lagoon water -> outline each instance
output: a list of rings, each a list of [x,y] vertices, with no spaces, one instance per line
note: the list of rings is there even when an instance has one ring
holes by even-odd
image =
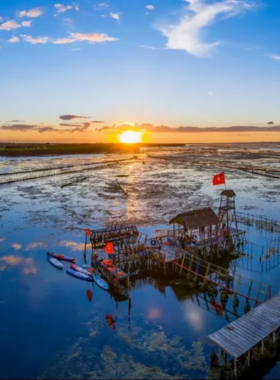
[[[211,186],[212,177],[217,171],[212,168],[201,169],[149,159],[143,154],[142,159],[87,172],[87,180],[61,189],[61,184],[75,175],[59,176],[5,185],[0,187],[0,313],[1,361],[0,378],[38,379],[53,378],[61,379],[144,378],[207,378],[209,369],[210,343],[207,336],[235,319],[229,299],[228,311],[219,314],[207,297],[198,291],[172,285],[160,277],[139,279],[135,281],[131,296],[131,306],[127,301],[117,302],[112,292],[105,292],[94,284],[84,282],[67,275],[65,270],[70,265],[65,262],[63,271],[59,271],[47,262],[46,251],[61,253],[74,257],[78,265],[83,264],[84,235],[83,228],[94,228],[107,225],[116,218],[136,225],[141,232],[153,235],[157,229],[167,228],[170,217],[188,209],[207,205],[218,208],[220,188]],[[279,206],[279,181],[230,171],[227,173],[228,183],[237,193],[236,201],[238,210],[277,218]],[[0,173],[14,172],[74,163],[95,162],[113,158],[100,156],[34,158],[26,160],[4,159],[0,160]],[[276,258],[269,268],[265,262],[260,266],[257,249],[254,253],[256,260],[235,262],[237,274],[271,285],[273,294],[278,292],[280,270]],[[239,225],[247,231],[247,240],[263,246],[273,239],[278,238],[278,234]],[[117,178],[128,191],[129,196],[126,200],[122,194],[111,192],[108,183]],[[269,378],[280,377],[280,369],[276,366],[265,375]],[[105,317],[108,313],[116,320],[115,329],[107,325]],[[91,303],[87,297],[87,289],[93,290]],[[239,314],[243,314],[241,302]],[[88,247],[88,261],[91,255]]]

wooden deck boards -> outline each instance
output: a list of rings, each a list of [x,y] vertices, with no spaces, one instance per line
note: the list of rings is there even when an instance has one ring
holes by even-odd
[[[210,335],[209,334],[209,339],[215,343],[221,348],[225,350],[231,357],[236,359],[243,355],[257,344],[267,337],[280,327],[280,297],[278,295],[265,302],[248,313],[219,330]]]

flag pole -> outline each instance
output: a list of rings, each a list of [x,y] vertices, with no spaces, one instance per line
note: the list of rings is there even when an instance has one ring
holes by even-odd
[[[84,254],[84,261],[86,265],[86,256],[87,242],[87,233],[85,233],[85,239]]]
[[[225,183],[224,182],[225,186],[225,191],[226,189],[226,178],[224,173]]]

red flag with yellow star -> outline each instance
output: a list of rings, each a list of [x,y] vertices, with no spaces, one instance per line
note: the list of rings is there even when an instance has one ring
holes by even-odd
[[[223,172],[219,174],[218,174],[213,177],[213,185],[216,185],[225,184],[225,173]]]

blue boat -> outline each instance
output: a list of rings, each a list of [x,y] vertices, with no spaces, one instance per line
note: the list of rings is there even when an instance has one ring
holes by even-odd
[[[72,269],[67,269],[66,272],[72,276],[82,280],[88,281],[92,282],[93,280],[93,278],[92,277],[80,272],[78,272]]]
[[[55,258],[48,256],[48,260],[52,265],[61,270],[63,269],[63,265],[60,261]]]
[[[93,274],[93,279],[96,284],[104,290],[109,290],[109,286],[108,283],[103,280],[99,274]]]

